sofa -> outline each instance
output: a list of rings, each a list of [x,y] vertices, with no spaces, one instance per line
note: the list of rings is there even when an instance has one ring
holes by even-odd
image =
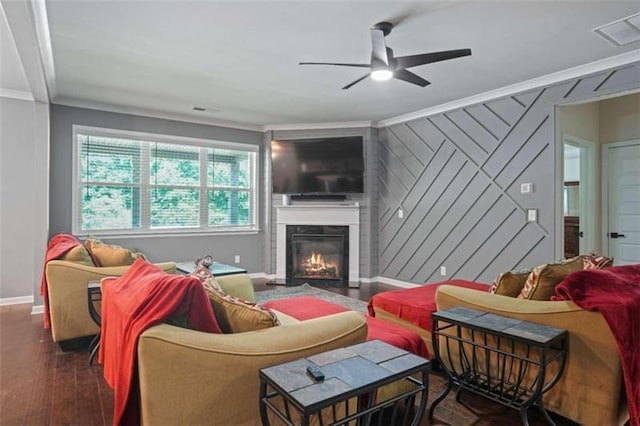
[[[637,289],[639,273],[637,266],[612,267],[613,259],[591,253],[518,271],[508,271],[499,275],[492,285],[462,280],[453,280],[408,289],[379,293],[369,301],[370,314],[419,333],[432,349],[431,336],[431,313],[456,307],[462,307],[568,330],[569,335],[568,354],[563,375],[550,391],[543,395],[544,404],[547,409],[583,425],[622,425],[629,417],[629,405],[626,397],[623,364],[619,350],[620,341],[616,338],[601,308],[612,306],[607,312],[615,311],[628,320],[621,334],[628,340],[633,337],[638,318],[633,306],[637,306]],[[567,292],[571,288],[579,298],[589,295],[596,304],[589,310],[581,308]],[[596,303],[602,303],[599,310]]]
[[[367,323],[364,315],[350,311],[314,319],[299,321],[281,312],[275,312],[281,325],[267,329],[229,334],[204,333],[163,323],[149,328],[139,336],[137,351],[137,371],[139,383],[140,417],[142,424],[213,424],[260,425],[258,397],[259,393],[259,369],[277,364],[365,341],[367,334]],[[245,274],[220,277],[216,280],[225,292],[249,300],[255,300],[252,284]]]
[[[87,286],[90,281],[99,281],[103,278],[113,276],[121,276],[130,266],[112,266],[102,267],[90,266],[78,262],[62,260],[50,260],[45,267],[45,273],[48,288],[49,310],[53,340],[61,345],[63,350],[76,348],[75,340],[88,336],[96,335],[100,331],[100,327],[91,319],[88,308]],[[175,273],[176,265],[172,262],[156,264],[167,273]]]

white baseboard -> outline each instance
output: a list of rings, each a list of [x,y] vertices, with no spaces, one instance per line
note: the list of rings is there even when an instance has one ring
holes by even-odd
[[[32,296],[22,296],[22,297],[0,298],[0,306],[4,306],[20,304],[28,304],[28,303],[32,304],[34,301],[34,297]]]
[[[32,307],[31,315],[43,314],[44,312],[44,305],[38,305]]]
[[[381,276],[376,276],[371,278],[361,278],[360,281],[364,283],[380,282],[386,284],[402,288],[413,288],[418,287],[421,285],[412,283],[394,279]]]

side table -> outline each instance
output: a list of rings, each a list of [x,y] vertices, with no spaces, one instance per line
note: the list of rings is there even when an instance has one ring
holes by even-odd
[[[101,314],[96,307],[97,303],[101,302],[101,285],[100,281],[90,281],[87,286],[88,308],[90,316],[95,323],[99,326],[101,326]],[[90,367],[100,346],[100,342],[101,332],[99,331],[92,340],[89,346],[90,355],[89,360],[89,365]]]
[[[366,425],[370,424],[372,416],[376,413],[381,416],[384,408],[393,406],[392,423],[398,421],[398,402],[406,402],[403,424],[408,424],[410,413],[416,398],[420,397],[419,407],[411,423],[413,426],[420,424],[426,407],[428,392],[428,374],[431,369],[430,361],[378,340],[374,340],[356,345],[326,352],[298,360],[266,368],[260,370],[260,413],[263,426],[269,425],[268,409],[287,425],[293,425],[298,418],[303,426],[309,425],[312,419],[322,425],[345,425],[352,421]],[[385,401],[376,401],[376,390],[383,386],[397,381],[406,381],[409,385],[405,391]],[[324,381],[315,381],[306,371],[308,366],[318,366],[325,376]],[[349,401],[354,399],[357,403],[354,408]],[[416,379],[413,375],[419,375],[421,380]],[[293,415],[293,409],[298,413]]]
[[[434,409],[444,399],[454,386],[458,387],[456,397],[458,401],[462,390],[467,390],[502,404],[519,410],[523,424],[528,425],[527,409],[532,405],[537,405],[549,423],[555,424],[543,406],[542,395],[554,386],[561,376],[565,365],[569,333],[565,330],[461,307],[432,313],[432,342],[436,358],[448,377],[448,383],[442,394],[436,398],[429,411],[429,419],[433,418]]]

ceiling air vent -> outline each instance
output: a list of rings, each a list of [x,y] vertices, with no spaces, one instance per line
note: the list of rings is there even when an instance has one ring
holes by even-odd
[[[592,30],[616,46],[621,46],[640,41],[640,13],[639,13],[599,27]]]

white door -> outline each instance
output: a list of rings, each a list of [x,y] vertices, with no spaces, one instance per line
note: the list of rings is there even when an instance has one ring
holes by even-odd
[[[608,244],[608,255],[614,258],[614,264],[618,265],[640,263],[640,140],[613,143],[603,145],[603,157],[606,174],[606,184],[603,188],[605,192],[603,200],[607,205],[603,211],[608,217],[608,226],[606,230],[606,240]]]

